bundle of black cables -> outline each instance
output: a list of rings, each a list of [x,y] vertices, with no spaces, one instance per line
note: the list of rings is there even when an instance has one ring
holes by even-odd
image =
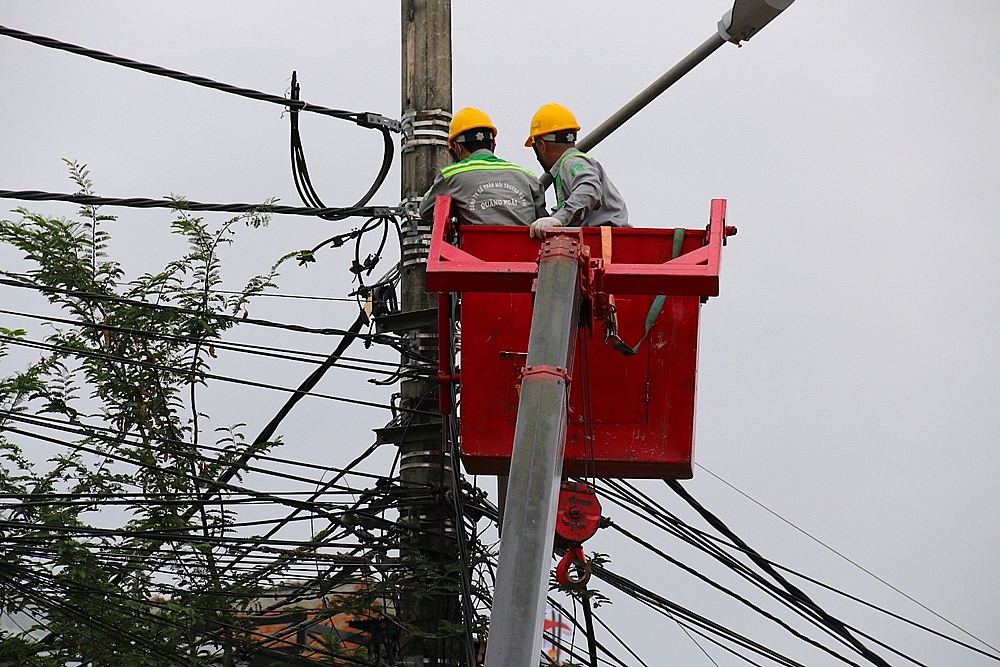
[[[325,207],[311,182],[299,131],[299,110],[294,107],[289,107],[290,119],[290,142],[292,173],[296,188],[301,199],[305,205],[317,208]],[[365,206],[379,189],[387,176],[393,160],[393,143],[388,128],[379,128],[383,135],[384,149],[382,164],[379,173],[367,192],[352,208],[359,208]],[[299,100],[300,88],[297,78],[297,73],[293,70],[291,82],[290,100]],[[329,220],[338,220],[349,216],[342,214],[323,215],[322,217]]]

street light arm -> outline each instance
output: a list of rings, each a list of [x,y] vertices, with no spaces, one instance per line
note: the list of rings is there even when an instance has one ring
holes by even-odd
[[[646,88],[610,117],[579,141],[578,149],[585,152],[591,149],[617,129],[692,69],[726,42],[718,34],[714,34],[707,40]]]
[[[577,143],[577,148],[582,151],[589,151],[641,110],[672,85],[726,42],[717,32],[665,73]],[[552,176],[547,173],[540,178],[543,188],[547,188],[552,182]]]
[[[725,14],[718,24],[718,31],[577,143],[577,148],[585,152],[590,150],[621,126],[712,53],[728,41],[738,44],[747,40],[788,7],[795,0],[735,0],[733,8]],[[544,189],[552,185],[552,176],[546,172],[540,179]]]

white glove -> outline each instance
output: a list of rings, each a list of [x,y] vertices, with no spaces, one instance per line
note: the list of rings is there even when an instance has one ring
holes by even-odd
[[[546,230],[557,227],[563,226],[559,220],[553,217],[542,217],[530,224],[529,233],[530,237],[540,239],[544,237]]]

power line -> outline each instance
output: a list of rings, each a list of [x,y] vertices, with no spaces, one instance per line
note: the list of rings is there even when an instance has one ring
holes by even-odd
[[[89,437],[105,437],[94,433],[105,433],[116,442],[129,445],[154,447],[156,445],[125,440],[119,436],[120,431],[111,428],[75,421],[63,421],[48,416],[32,415],[0,409],[0,417],[22,421],[27,421],[59,430],[67,430],[69,426],[84,429]],[[268,455],[255,450],[250,459],[280,463],[284,465],[303,467],[327,473],[335,473],[340,476],[349,475],[380,481],[387,481],[387,477],[370,473],[358,472],[348,468],[339,468]],[[192,443],[163,437],[155,437],[156,441],[174,448],[170,452],[177,452],[177,447],[192,447]],[[198,443],[197,449],[217,452],[221,454],[231,454],[232,450],[221,447]],[[32,497],[71,497],[77,495],[90,498],[91,494],[76,494],[44,493]],[[335,488],[338,492],[355,493],[354,489],[347,488],[341,489]],[[311,484],[323,483],[317,480],[306,479]],[[6,494],[0,494],[1,499],[9,496]],[[170,494],[156,492],[157,496]]]
[[[806,667],[800,663],[777,652],[741,634],[667,599],[600,565],[595,564],[592,569],[593,575],[611,585],[644,604],[678,622],[682,619],[693,628],[701,628],[731,642],[787,667]]]
[[[291,159],[293,178],[298,193],[303,202],[308,206],[323,207],[324,205],[312,185],[306,164],[304,152],[299,131],[299,110],[293,106],[290,115],[290,131]],[[371,199],[381,186],[385,179],[391,166],[394,147],[391,137],[387,131],[383,131],[384,148],[382,166],[375,180],[365,195],[356,203],[355,207],[363,206]],[[291,80],[290,101],[294,106],[299,100],[300,87],[297,78],[297,73],[293,70]]]
[[[173,335],[99,323],[0,309],[0,314],[4,314],[38,320],[50,323],[55,322],[85,328],[126,334],[155,339],[202,345],[216,349],[312,364],[323,364],[329,355],[318,353],[219,340],[215,339]],[[339,357],[343,359],[387,368],[368,368],[337,362],[331,365],[340,368],[393,376],[400,375],[400,363],[352,357]],[[406,372],[412,374],[418,373],[420,369],[412,369]]]
[[[235,203],[205,203],[180,199],[114,198],[82,194],[55,193],[35,190],[0,190],[0,198],[28,201],[58,201],[75,203],[87,206],[112,206],[143,209],[158,208],[189,211],[274,214],[308,216],[336,220],[348,217],[388,217],[398,213],[397,208],[360,206],[350,207],[300,207],[280,205],[266,202],[257,204]]]
[[[839,654],[815,640],[800,633],[782,620],[729,589],[665,553],[646,541],[613,522],[609,522],[610,526],[623,535],[660,557],[735,599],[759,614],[777,624],[797,638],[808,643],[813,646],[850,665],[858,667],[856,663]]]
[[[842,634],[834,632],[824,621],[823,617],[813,609],[803,606],[799,601],[750,570],[742,564],[718,549],[709,546],[708,539],[717,540],[728,546],[744,553],[748,549],[723,542],[712,536],[705,535],[675,517],[641,493],[633,489],[637,495],[647,499],[647,504],[640,504],[636,496],[632,501],[641,506],[641,511],[632,509],[622,504],[622,500],[611,497],[615,502],[640,517],[670,532],[679,538],[714,557],[721,563],[734,571],[832,637],[853,650],[858,650],[846,641]],[[881,646],[919,665],[919,662],[888,645],[844,623],[845,628],[852,630],[875,642]],[[658,515],[668,515],[674,525],[672,529],[653,520]],[[659,554],[663,556],[662,552],[654,549]]]
[[[215,320],[236,324],[246,324],[312,334],[342,336],[348,333],[346,330],[333,328],[316,328],[295,324],[283,323],[253,318],[216,313],[125,298],[120,296],[34,284],[20,280],[0,279],[0,285],[29,289],[52,294],[59,294],[80,299],[87,299],[117,303],[156,310],[194,316],[199,318]],[[406,348],[398,337],[394,337],[384,334],[366,334],[356,333],[358,337],[372,343],[390,346],[411,358],[436,364],[436,359],[421,356]]]
[[[968,636],[978,641],[994,651],[1000,650],[925,605],[853,560],[787,519],[702,465],[695,463],[699,467],[713,477],[791,527],[860,570],[936,617]],[[820,582],[812,582],[851,598],[852,596],[832,588]],[[775,566],[811,581],[808,577],[792,571],[779,565]],[[874,606],[864,601],[856,598],[854,599],[868,606]],[[941,634],[923,626],[918,627],[937,634]],[[898,616],[900,620],[913,624],[914,622]],[[965,647],[975,650],[972,646],[958,642]],[[941,636],[952,641],[958,641],[942,634]],[[874,607],[885,613],[896,616],[890,612]]]
[[[234,485],[228,482],[222,482],[185,472],[169,471],[174,474],[197,482],[209,488],[221,489],[259,497],[283,506],[315,509],[312,503],[284,498]],[[4,430],[47,442],[68,447],[109,459],[115,460],[130,464],[140,468],[164,472],[163,468],[153,464],[130,458],[104,450],[100,450],[77,443],[73,443],[20,429],[7,426]]]
[[[160,445],[101,434],[80,425],[18,413],[0,411],[0,417],[88,438],[96,438],[108,443],[119,444],[171,455],[191,461],[214,464],[223,462],[193,451],[180,451],[174,446]],[[322,484],[318,480],[245,464],[241,469],[296,482],[311,484]],[[186,471],[170,471],[181,476],[190,476]],[[212,448],[223,454],[232,454],[221,448]],[[188,448],[193,446],[189,443],[181,443]],[[248,461],[253,458],[251,451]]]
[[[667,485],[717,530],[736,544],[744,548],[749,558],[787,590],[790,596],[819,615],[823,623],[853,645],[860,654],[871,663],[880,667],[891,667],[882,657],[872,651],[851,635],[844,623],[829,614],[803,592],[782,576],[764,559],[738,536],[719,518],[702,505],[685,489],[676,480],[666,480]]]
[[[180,375],[184,375],[283,392],[304,396],[308,396],[356,405],[416,414],[438,414],[428,411],[409,408],[316,392],[303,391],[277,385],[216,374],[189,368],[181,368],[74,348],[60,345],[44,343],[11,336],[0,335],[0,339],[10,344],[58,352],[71,356],[107,361]]]
[[[1000,656],[988,653],[976,647],[944,634],[929,627],[885,609],[863,599],[859,598],[813,578],[784,566],[771,562],[774,567],[860,604],[891,617],[965,648],[997,661],[1000,661]]]
[[[280,298],[307,300],[327,301],[334,302],[356,302],[356,298],[342,297],[329,297],[314,295],[278,294],[261,293],[253,296],[257,297]],[[243,293],[231,290],[211,290],[211,293],[238,295]]]
[[[641,519],[668,532],[714,557],[722,563],[787,605],[788,599],[775,596],[775,588],[734,560],[715,549],[708,549],[704,540],[713,542],[740,553],[746,553],[745,549],[688,525],[675,517],[658,505],[638,503],[638,497],[632,499],[641,509],[633,509],[624,504],[622,499],[609,494],[607,489],[598,487],[601,496],[609,498]],[[771,566],[842,596],[962,647],[1000,662],[1000,657],[986,652],[978,648],[887,610],[773,561],[768,560]],[[889,650],[899,654],[897,650],[848,625],[848,628],[880,644]],[[669,516],[674,526],[663,525],[656,521],[665,519],[660,514]],[[900,654],[912,662],[916,662],[913,658]],[[816,619],[807,617],[811,622],[816,623]],[[651,503],[651,499],[638,492]],[[606,484],[612,480],[603,480]]]
[[[378,114],[363,112],[353,112],[329,108],[299,100],[293,100],[251,89],[239,87],[216,81],[207,78],[132,60],[111,54],[64,42],[44,36],[36,35],[0,25],[0,34],[46,47],[64,51],[151,74],[161,76],[247,98],[279,105],[293,111],[304,111],[351,121],[366,128],[400,132],[399,122]]]

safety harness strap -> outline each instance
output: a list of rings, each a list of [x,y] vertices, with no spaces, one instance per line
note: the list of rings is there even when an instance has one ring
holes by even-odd
[[[657,295],[653,301],[647,313],[645,320],[645,327],[643,336],[635,345],[630,347],[619,338],[612,343],[612,346],[626,356],[634,356],[642,343],[648,336],[665,303],[666,295]],[[680,255],[685,234],[685,228],[675,228],[673,232],[672,259],[676,259]]]

